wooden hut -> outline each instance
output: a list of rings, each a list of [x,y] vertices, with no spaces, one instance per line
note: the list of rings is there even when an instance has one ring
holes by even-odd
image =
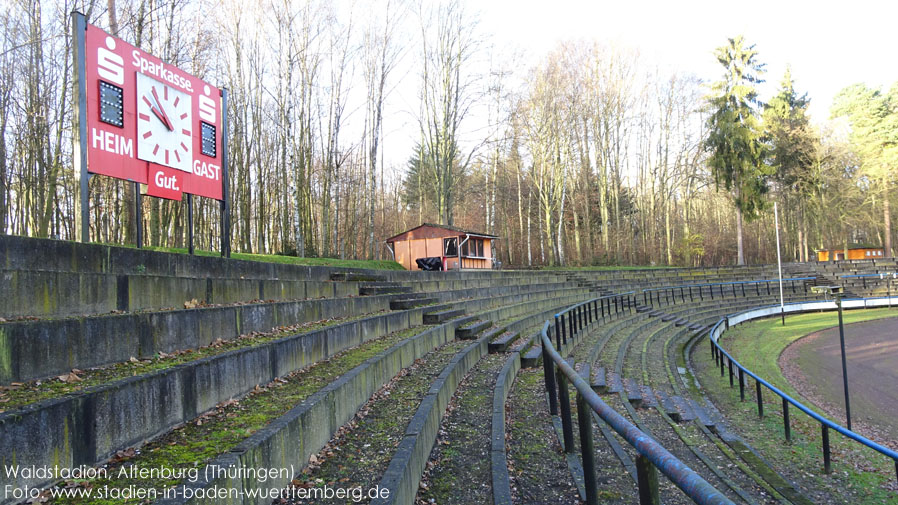
[[[817,261],[859,260],[870,259],[883,259],[884,249],[880,247],[849,247],[846,255],[844,249],[824,249],[816,250],[817,257]]]
[[[415,260],[421,258],[440,257],[443,270],[458,269],[488,269],[494,267],[492,241],[499,239],[495,235],[459,229],[453,226],[425,223],[385,240],[393,255],[393,259],[409,270],[420,270]]]

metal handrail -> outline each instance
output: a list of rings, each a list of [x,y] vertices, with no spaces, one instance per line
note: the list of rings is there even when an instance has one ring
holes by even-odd
[[[738,281],[719,282],[713,283],[689,284],[651,288],[646,288],[641,291],[658,291],[669,290],[693,287],[700,287],[724,285],[739,285],[750,284],[775,283],[779,282],[779,279],[759,279],[761,280]],[[782,279],[782,282],[812,280],[816,279],[813,277],[799,277],[797,278],[786,278]]]
[[[541,337],[545,382],[549,396],[550,411],[554,416],[560,409],[565,453],[573,451],[572,419],[567,383],[572,382],[576,390],[586,499],[588,504],[598,504],[598,497],[592,439],[592,418],[587,409],[591,410],[633,447],[637,453],[637,481],[641,504],[658,503],[658,483],[655,471],[659,470],[696,503],[703,505],[731,505],[733,502],[653,439],[627,420],[604,402],[591,388],[589,384],[571,367],[553,346],[550,335],[553,329],[552,320],[547,320],[541,331]],[[555,337],[560,347],[562,337],[574,338],[590,324],[599,320],[597,301],[613,298],[621,298],[621,304],[615,303],[615,307],[623,307],[624,299],[631,312],[634,305],[633,292],[591,299],[569,307],[555,315],[554,323]]]
[[[830,462],[828,429],[832,429],[845,436],[894,460],[896,472],[898,478],[898,452],[877,443],[824,417],[810,409],[775,386],[751,371],[738,362],[720,345],[718,332],[722,332],[729,327],[729,318],[759,311],[755,308],[750,310],[725,316],[718,321],[708,332],[709,340],[712,344],[712,354],[723,375],[725,364],[724,357],[728,363],[731,386],[733,381],[734,367],[739,371],[740,394],[744,400],[744,374],[756,380],[757,386],[759,415],[763,415],[763,409],[761,391],[762,385],[780,397],[783,401],[786,438],[790,440],[790,432],[788,410],[788,404],[792,405],[820,423],[824,432],[823,439],[824,449],[824,468],[826,472],[830,472]],[[791,303],[785,305],[785,312],[790,312],[789,308],[795,308],[802,303]],[[868,300],[879,300],[883,298],[858,298],[864,301],[865,308]],[[830,308],[819,307],[814,310],[834,310]],[[726,323],[724,330],[719,328]]]

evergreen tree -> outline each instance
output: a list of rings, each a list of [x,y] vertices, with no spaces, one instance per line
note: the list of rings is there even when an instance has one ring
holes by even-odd
[[[737,264],[744,265],[743,228],[743,219],[753,219],[764,206],[770,168],[764,164],[764,154],[758,110],[760,106],[756,85],[764,81],[760,78],[765,66],[757,61],[757,53],[753,45],[746,47],[742,35],[728,40],[728,44],[715,49],[715,57],[725,69],[723,79],[712,86],[713,94],[707,99],[711,114],[707,120],[708,132],[704,147],[710,155],[708,162],[718,189],[722,186],[731,193],[737,216]]]
[[[887,257],[892,256],[891,237],[890,192],[894,176],[894,168],[898,162],[898,88],[894,87],[885,95],[879,90],[869,88],[862,84],[855,84],[840,91],[835,98],[831,113],[833,117],[846,117],[851,127],[851,141],[855,151],[859,157],[863,174],[873,182],[878,191],[883,207],[883,218],[884,252]]]

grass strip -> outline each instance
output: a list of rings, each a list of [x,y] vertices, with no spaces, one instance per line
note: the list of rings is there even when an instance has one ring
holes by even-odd
[[[452,341],[426,355],[405,369],[379,391],[359,411],[354,419],[339,429],[337,433],[294,481],[294,485],[307,488],[328,486],[333,487],[370,489],[378,484],[404,434],[409,422],[434,381],[455,355],[470,343],[462,341]],[[318,503],[314,500],[292,501],[287,499],[286,503]]]
[[[432,451],[417,498],[427,503],[454,504],[491,503],[492,497],[490,446],[491,408],[497,372],[502,368],[507,357],[504,353],[485,355],[459,386],[448,408],[448,414],[444,417],[437,441]]]
[[[194,468],[202,468],[204,463],[229,450],[246,438],[289,410],[295,405],[338,378],[344,373],[399,342],[421,332],[423,327],[415,327],[390,334],[367,342],[256,389],[242,399],[225,402],[212,411],[152,441],[139,450],[129,449],[118,453],[106,466],[109,478],[75,482],[62,482],[59,487],[81,487],[97,489],[156,489],[161,497],[163,489],[179,484],[183,479],[145,478],[118,477],[123,469],[166,469],[184,471]],[[55,498],[49,503],[66,503],[90,505],[106,505],[112,503],[141,503],[141,500],[120,498],[111,501],[100,498]],[[51,493],[45,490],[45,497]]]

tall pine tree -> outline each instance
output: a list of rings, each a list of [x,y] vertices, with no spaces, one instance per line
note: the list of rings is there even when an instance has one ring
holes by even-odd
[[[765,134],[765,139],[768,145],[767,158],[768,163],[774,171],[774,177],[784,209],[792,209],[798,221],[798,230],[799,260],[807,261],[807,229],[805,211],[805,202],[817,189],[820,183],[811,169],[817,147],[818,137],[810,124],[808,114],[809,100],[806,95],[799,95],[795,90],[790,71],[787,67],[778,94],[765,105],[763,114]]]
[[[722,185],[731,195],[736,209],[737,253],[737,265],[744,265],[743,228],[743,219],[753,219],[764,206],[770,168],[764,164],[764,148],[758,110],[760,106],[756,85],[764,81],[760,77],[764,72],[764,65],[757,61],[757,53],[753,45],[746,47],[742,36],[729,39],[727,44],[716,49],[715,56],[724,69],[723,79],[712,86],[712,95],[707,99],[711,114],[707,120],[708,134],[704,146],[710,156],[708,162],[718,188]]]

